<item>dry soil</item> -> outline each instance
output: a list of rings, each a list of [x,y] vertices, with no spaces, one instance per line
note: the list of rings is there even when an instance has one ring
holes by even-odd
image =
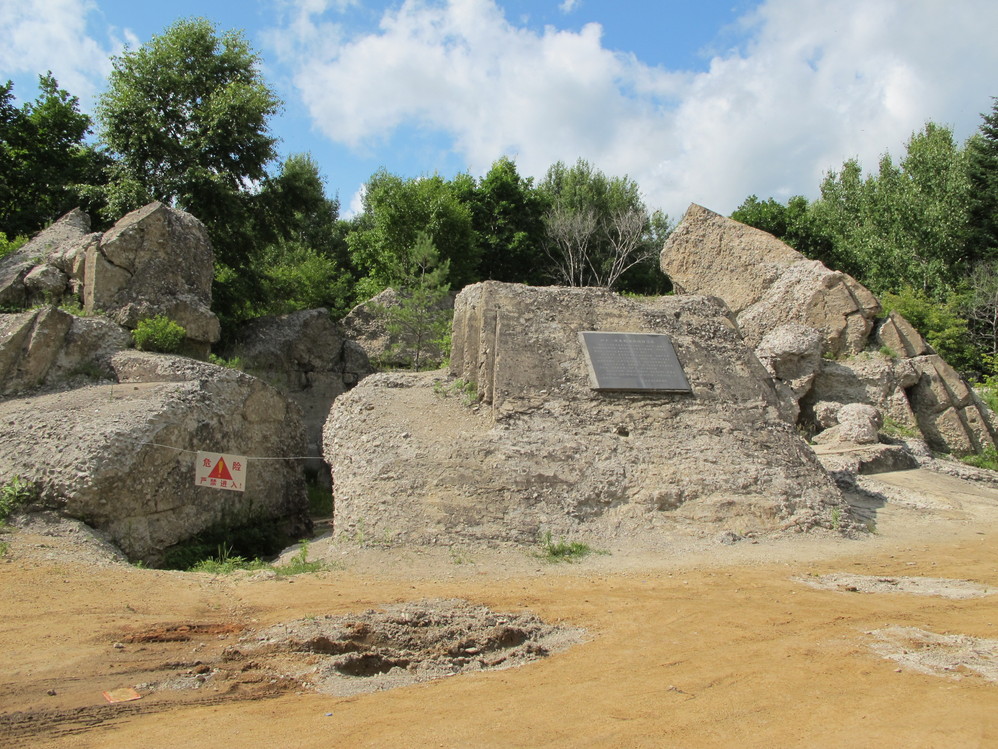
[[[223,576],[138,569],[118,562],[77,528],[36,523],[4,537],[10,548],[0,562],[0,742],[3,746],[116,747],[534,747],[538,746],[659,747],[953,747],[998,746],[998,560],[998,490],[922,470],[863,479],[866,493],[854,499],[877,532],[849,541],[827,535],[777,539],[664,539],[652,546],[622,539],[577,564],[549,564],[522,550],[463,547],[424,549],[368,549],[349,539],[315,541],[310,550],[335,569],[286,579],[254,572]],[[403,686],[336,696],[312,678],[348,648],[355,656],[372,642],[363,629],[379,611],[397,625],[428,600],[486,613],[477,640],[447,640],[444,656],[469,659],[502,646],[506,624],[535,620],[580,634],[516,668],[480,669]],[[280,640],[273,633],[312,625],[334,621],[340,629],[327,648],[251,647]],[[389,673],[378,660],[373,675]],[[361,667],[354,678],[371,678]]]

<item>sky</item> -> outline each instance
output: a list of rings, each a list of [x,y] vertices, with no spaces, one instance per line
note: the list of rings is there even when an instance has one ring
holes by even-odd
[[[359,209],[363,183],[380,167],[407,178],[437,173],[448,178],[464,170],[480,178],[501,155],[515,159],[520,174],[541,180],[551,164],[584,158],[607,174],[635,179],[650,210],[661,209],[677,220],[692,201],[727,215],[750,194],[782,200],[798,193],[814,199],[823,175],[853,157],[870,171],[885,151],[901,157],[906,141],[929,120],[951,127],[960,142],[976,131],[998,92],[997,3],[992,0],[410,0],[173,0],[163,3],[113,0],[0,0],[0,80],[13,79],[15,97],[31,100],[36,94],[37,75],[48,70],[91,114],[112,68],[111,57],[145,42],[181,17],[205,16],[221,30],[241,29],[262,60],[262,74],[285,104],[270,124],[281,156],[309,152],[319,164],[330,196],[339,198],[345,218]]]

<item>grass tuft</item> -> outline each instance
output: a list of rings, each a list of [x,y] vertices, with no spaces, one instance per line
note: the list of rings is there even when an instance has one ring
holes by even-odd
[[[566,562],[575,562],[591,554],[604,554],[608,552],[596,551],[586,544],[579,542],[554,541],[549,530],[541,536],[538,555],[542,560],[553,563]]]

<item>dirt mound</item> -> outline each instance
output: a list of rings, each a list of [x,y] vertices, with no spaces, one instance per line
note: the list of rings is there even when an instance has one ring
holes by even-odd
[[[367,611],[359,615],[307,618],[278,625],[241,638],[254,644],[241,649],[250,655],[281,654],[301,664],[296,676],[319,692],[341,696],[392,688],[466,672],[516,667],[564,649],[582,640],[584,630],[547,625],[531,614],[500,613],[457,599],[430,599]]]

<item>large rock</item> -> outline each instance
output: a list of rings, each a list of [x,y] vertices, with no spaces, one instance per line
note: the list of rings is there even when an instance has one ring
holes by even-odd
[[[896,312],[884,317],[877,297],[851,277],[804,257],[772,236],[693,204],[662,249],[661,266],[681,291],[698,294],[714,294],[725,300],[736,314],[738,326],[768,368],[788,405],[783,411],[796,416],[806,431],[835,425],[831,413],[853,402],[875,408],[897,425],[919,430],[934,450],[966,454],[994,445],[995,433],[992,415],[955,371],[937,356],[915,329]],[[815,361],[813,350],[805,342],[807,329],[819,337],[822,359]]]
[[[217,317],[210,311],[213,270],[213,250],[203,225],[191,215],[156,202],[126,215],[101,237],[100,242],[89,246],[86,257],[84,296],[84,308],[87,313],[101,312],[127,328],[134,329],[141,319],[165,314],[186,329],[188,339],[202,345],[203,350],[219,339],[220,326]]]
[[[303,455],[304,439],[298,409],[270,386],[248,375],[190,359],[127,351],[116,354],[111,362],[121,382],[0,401],[0,477],[20,476],[38,484],[43,502],[59,507],[63,513],[107,532],[131,559],[156,564],[167,548],[213,526],[259,522],[282,525],[293,535],[309,530],[303,475],[295,458]],[[244,492],[218,490],[194,485],[194,459],[196,450],[241,454],[250,459]]]
[[[301,409],[306,432],[308,455],[321,455],[322,429],[333,401],[373,371],[364,349],[348,338],[342,326],[331,319],[327,310],[321,308],[253,320],[240,329],[227,353],[239,360],[242,369],[263,379],[295,401]],[[311,463],[311,469],[318,471],[321,466]]]
[[[809,448],[779,413],[780,403],[768,373],[744,343],[726,308],[718,300],[704,297],[665,297],[642,303],[596,289],[537,288],[488,282],[466,288],[457,298],[451,364],[451,382],[439,374],[374,374],[335,402],[325,429],[325,455],[335,474],[336,525],[340,532],[425,542],[462,536],[491,540],[534,541],[542,529],[561,534],[605,536],[666,525],[716,534],[719,529],[743,533],[830,526],[834,510],[844,512],[840,495]],[[598,392],[591,389],[578,333],[585,330],[669,333],[692,387],[692,394]],[[477,393],[476,405],[468,405],[467,392]]]
[[[40,302],[56,302],[68,296],[78,296],[83,285],[86,251],[99,240],[100,233],[90,233],[90,218],[79,209],[74,209],[37,235],[16,252],[0,260],[0,307],[22,307]]]
[[[131,337],[128,332],[113,322],[103,318],[80,318],[54,307],[46,307],[21,313],[0,315],[0,395],[12,395],[45,386],[62,385],[88,379],[113,378],[114,373],[109,361],[113,354],[129,346]]]

